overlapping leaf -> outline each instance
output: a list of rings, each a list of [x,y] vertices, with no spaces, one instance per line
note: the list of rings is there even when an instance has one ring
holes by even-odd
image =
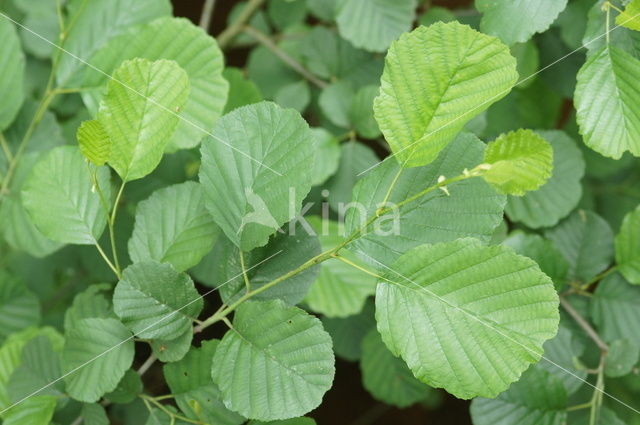
[[[40,307],[38,298],[27,288],[23,282],[4,271],[0,271],[0,342],[6,337],[15,332],[36,324],[40,321]]]
[[[624,219],[619,232],[615,239],[615,255],[619,270],[628,281],[634,284],[640,284],[640,208],[637,209],[627,214]]]
[[[507,94],[517,80],[516,62],[505,45],[495,38],[480,33],[456,22],[437,23],[429,27],[419,27],[410,33],[402,35],[391,47],[386,57],[385,68],[381,81],[380,94],[374,102],[375,117],[394,154],[401,163],[407,166],[416,166],[428,164],[435,159],[440,151],[449,143],[468,121]]]
[[[111,142],[109,137],[100,121],[96,120],[90,120],[82,123],[77,132],[77,137],[80,149],[84,156],[97,166],[103,166],[109,159],[111,151]]]
[[[640,322],[640,288],[629,284],[620,274],[614,274],[604,279],[597,287],[591,303],[591,314],[599,332],[603,339],[610,342],[619,339],[628,339],[634,341],[640,340],[640,327],[635,325]]]
[[[16,117],[24,99],[24,83],[25,57],[20,45],[20,41],[16,32],[14,25],[7,19],[3,17],[0,20],[0,39],[3,40],[0,46],[0,96],[2,103],[0,106],[0,131],[6,129]]]

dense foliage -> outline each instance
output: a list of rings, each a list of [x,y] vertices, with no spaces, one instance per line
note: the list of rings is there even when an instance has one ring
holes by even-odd
[[[206,0],[200,25],[173,16],[169,0],[0,0],[0,418],[5,425],[87,424],[313,425],[312,415],[334,383],[336,356],[359,364],[364,388],[378,401],[402,408],[418,403],[434,409],[445,392],[469,403],[474,425],[640,425],[640,167],[640,0],[477,0],[465,8],[451,9],[416,0],[251,0],[237,3],[228,14],[226,27],[215,39],[207,32],[215,1]],[[240,52],[242,67],[224,66],[231,52]]]

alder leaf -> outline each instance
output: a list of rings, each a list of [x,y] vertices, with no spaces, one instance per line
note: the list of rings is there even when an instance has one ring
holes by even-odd
[[[415,16],[416,0],[338,0],[336,6],[336,21],[340,35],[345,39],[349,41],[356,47],[375,52],[384,52],[395,39],[403,33],[410,30]]]
[[[79,149],[74,146],[63,146],[52,149],[36,163],[22,189],[23,205],[42,234],[55,241],[74,244],[96,244],[102,233],[107,222],[107,213],[98,192],[93,183],[93,177]],[[96,170],[95,177],[106,203],[110,198],[110,171],[105,166]]]
[[[226,407],[248,418],[263,420],[287,419],[303,415],[319,405],[325,392],[331,387],[334,374],[334,361],[331,338],[323,329],[320,321],[297,307],[286,307],[280,300],[261,302],[247,302],[240,305],[234,318],[233,328],[227,332],[217,348],[213,358],[212,378],[220,388]]]
[[[590,310],[593,321],[597,327],[599,333],[606,342],[610,342],[620,339],[628,339],[632,341],[640,341],[640,327],[635,325],[640,322],[640,287],[629,284],[621,275],[616,273],[607,277],[600,282],[595,291],[590,306]]]
[[[13,121],[19,111],[24,99],[24,86],[25,56],[21,48],[20,41],[14,26],[8,19],[2,17],[0,20],[0,39],[3,40],[0,46],[0,99],[2,99],[0,106],[0,131],[5,130]]]
[[[640,284],[640,208],[637,208],[625,216],[619,232],[615,238],[615,255],[620,273],[632,284]]]
[[[199,176],[205,195],[205,204],[216,222],[231,241],[244,252],[266,244],[269,238],[280,226],[294,218],[301,207],[302,201],[310,190],[314,156],[314,145],[308,125],[296,111],[282,108],[271,102],[262,102],[238,108],[219,119],[213,131],[214,137],[205,138],[201,148],[202,162]]]
[[[376,296],[376,317],[380,334],[391,351],[405,360],[417,378],[431,386],[443,388],[457,397],[467,399],[479,396],[491,398],[508,388],[533,363],[538,361],[543,353],[542,344],[556,334],[559,320],[558,297],[551,281],[531,259],[520,256],[504,246],[484,246],[474,239],[460,239],[452,242],[417,247],[407,252],[392,265],[383,268],[384,276],[378,285]]]
[[[637,101],[640,96],[640,61],[621,49],[611,45],[606,45],[593,53],[578,72],[574,100],[580,132],[586,145],[604,156],[619,159],[625,151],[629,151],[635,156],[640,156],[640,107]]]
[[[107,91],[98,112],[98,119],[111,140],[111,153],[108,161],[124,181],[130,181],[144,177],[156,168],[162,157],[166,145],[177,127],[179,120],[179,114],[187,99],[189,91],[189,80],[185,71],[172,61],[162,60],[151,62],[145,59],[134,59],[124,62],[113,74],[113,79],[109,81]]]
[[[166,17],[158,19],[134,29],[110,41],[91,59],[90,64],[104,72],[99,72],[94,69],[88,69],[82,86],[91,88],[104,86],[108,78],[104,73],[110,74],[125,60],[136,58],[143,58],[153,61],[164,59],[174,61],[187,73],[190,85],[188,98],[180,111],[180,120],[173,135],[168,142],[167,151],[196,147],[221,115],[228,97],[229,85],[222,75],[223,67],[223,56],[215,40],[204,31],[185,18]],[[95,110],[103,94],[103,90],[89,90],[83,93],[83,99],[91,111]]]
[[[184,273],[178,273],[170,264],[148,261],[133,264],[125,269],[115,289],[113,299],[114,311],[126,326],[138,337],[148,339],[159,339],[172,340],[191,330],[192,323],[202,309],[203,302],[190,277]]]
[[[640,31],[640,0],[631,0],[626,6],[623,12],[619,14],[616,18],[616,24],[636,31]]]
[[[0,343],[11,334],[19,331],[30,326],[38,324],[41,316],[39,300],[35,294],[19,279],[11,275],[4,270],[0,270]]]
[[[386,56],[384,72],[381,81],[380,95],[374,100],[374,115],[395,156],[405,166],[418,166],[427,164],[434,160],[442,149],[451,141],[467,122],[506,95],[517,81],[516,62],[505,45],[495,38],[480,33],[456,22],[437,23],[429,27],[421,27],[403,35],[393,43]]]
[[[89,121],[84,121],[78,129],[77,133],[77,137],[80,149],[84,156],[96,166],[102,166],[108,161],[111,151],[111,141],[103,126],[99,120],[91,120]]]
[[[115,389],[127,370],[131,367],[134,356],[134,342],[131,334],[119,321],[109,318],[104,319],[94,318],[78,320],[74,327],[65,333],[65,344],[62,355],[62,368],[65,375],[66,391],[71,397],[79,401],[90,403],[98,401],[104,394]]]
[[[219,232],[219,228],[215,224],[211,216],[205,208],[201,185],[194,182],[186,182],[157,190],[147,199],[139,203],[136,210],[135,224],[131,238],[128,243],[129,255],[134,263],[149,260],[170,263],[178,271],[184,271],[198,264],[204,255],[210,251]]]
[[[565,8],[568,0],[476,0],[475,4],[477,9],[483,13],[480,25],[481,30],[485,33],[499,37],[505,44],[511,45],[518,42],[522,43],[527,41],[536,33],[543,32],[547,30]]]

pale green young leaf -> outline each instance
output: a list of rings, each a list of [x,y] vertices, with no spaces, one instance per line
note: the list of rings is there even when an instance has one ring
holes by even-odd
[[[582,189],[581,180],[585,171],[585,162],[581,151],[576,144],[566,133],[555,130],[537,132],[552,145],[553,153],[553,167],[552,174],[548,181],[537,190],[529,192],[520,197],[509,196],[505,212],[512,221],[521,222],[531,228],[549,227],[557,224],[559,220],[568,215],[577,205],[582,195]]]
[[[619,14],[616,18],[616,24],[636,31],[640,31],[640,0],[631,0],[626,6],[623,12]]]
[[[619,159],[626,150],[636,156],[640,156],[640,107],[637,101],[640,96],[640,61],[624,51],[612,45],[606,45],[593,53],[578,73],[574,101],[577,112],[577,121],[586,145],[604,156]]]
[[[228,84],[222,75],[223,67],[223,56],[214,39],[187,19],[168,17],[155,20],[114,39],[103,47],[90,61],[93,66],[107,73],[112,73],[126,59],[143,58],[153,61],[164,59],[174,61],[186,72],[191,86],[186,104],[180,106],[180,120],[173,135],[169,137],[167,151],[196,147],[222,114],[228,95]],[[102,87],[107,81],[107,76],[90,68],[82,84],[86,87]],[[83,93],[83,98],[90,109],[96,109],[103,92],[99,89]],[[162,86],[170,84],[165,81]]]
[[[74,87],[82,83],[83,76],[87,71],[85,63],[91,59],[93,55],[107,44],[109,40],[129,30],[133,27],[171,13],[171,5],[169,0],[94,0],[90,1],[78,0],[68,1],[68,16],[74,16],[74,24],[67,35],[64,45],[67,54],[62,54],[56,75],[58,86],[63,87]],[[113,70],[102,70],[108,73]]]
[[[416,0],[338,0],[336,6],[336,20],[339,32],[342,37],[349,41],[356,47],[375,52],[384,52],[394,40],[398,38],[401,34],[410,30],[415,16]]]
[[[480,27],[483,32],[499,37],[502,41],[509,45],[519,42],[524,42],[531,38],[535,33],[543,32],[547,30],[567,5],[567,0],[476,0],[475,4],[477,9],[483,14]]]
[[[106,94],[98,112],[98,119],[111,140],[111,153],[108,162],[125,182],[141,178],[152,172],[161,160],[165,148],[179,122],[180,113],[188,97],[190,85],[187,73],[173,61],[163,60],[152,62],[145,59],[133,59],[122,63],[113,73],[113,80],[109,81]]]
[[[495,38],[480,33],[456,22],[437,23],[429,27],[420,27],[401,36],[391,47],[386,57],[380,92],[374,103],[375,117],[395,156],[404,166],[416,166],[428,164],[435,159],[440,151],[451,141],[467,122],[506,95],[517,81],[516,62],[505,45]]]
[[[504,246],[484,246],[474,239],[460,239],[452,242],[417,247],[409,251],[391,265],[386,265],[384,276],[378,285],[376,296],[376,316],[379,331],[390,350],[404,359],[417,378],[433,387],[441,387],[457,397],[466,399],[478,396],[493,398],[510,386],[533,363],[538,361],[543,353],[542,344],[556,334],[559,320],[558,297],[551,281],[531,259],[520,256]]]
[[[77,132],[77,138],[81,151],[85,157],[95,165],[100,166],[104,165],[109,159],[111,151],[111,141],[103,126],[99,120],[89,120],[82,123]]]
[[[0,344],[7,336],[30,326],[38,324],[41,316],[39,300],[35,294],[19,279],[11,275],[7,272],[0,270]]]
[[[604,279],[597,287],[591,302],[591,315],[599,333],[605,341],[611,342],[620,339],[628,339],[632,341],[640,341],[640,327],[635,325],[640,322],[640,287],[631,285],[621,275],[616,273]]]
[[[615,254],[616,260],[620,273],[631,283],[636,284],[640,284],[640,208],[637,208],[625,216],[619,231],[615,238]]]
[[[22,51],[17,33],[13,24],[7,19],[3,17],[0,20],[0,39],[3,41],[0,44],[0,97],[2,100],[0,107],[0,131],[5,130],[13,121],[19,111],[25,96],[24,87],[25,56]]]
[[[65,335],[65,344],[62,356],[62,370],[64,374],[69,374],[65,378],[67,393],[76,400],[90,403],[98,401],[104,394],[115,389],[127,370],[131,367],[134,355],[134,342],[131,334],[121,323],[114,319],[105,319],[91,318],[78,321],[75,327],[67,331]]]
[[[38,395],[27,399],[4,414],[3,425],[23,425],[44,424],[49,424],[53,417],[56,407],[58,401],[58,397],[46,395]]]
[[[305,298],[305,302],[313,312],[322,313],[325,317],[346,317],[359,313],[362,309],[367,298],[375,293],[376,278],[365,273],[337,259],[330,259],[320,265],[320,272],[317,279],[310,288]],[[341,227],[339,223],[315,216],[307,219],[307,221],[318,235],[323,251],[329,250],[340,244],[344,240],[344,235],[340,233]],[[355,256],[346,251],[339,254],[357,264],[360,263]]]
[[[148,339],[162,339],[169,340],[177,338],[186,332],[190,332],[193,320],[196,319],[203,307],[203,302],[190,277],[185,273],[179,273],[169,264],[146,261],[133,264],[125,269],[115,289],[113,299],[114,311],[126,326],[138,337]]]
[[[369,232],[349,245],[349,249],[360,254],[361,258],[377,267],[376,261],[389,265],[406,251],[421,244],[451,241],[461,237],[473,237],[488,242],[497,226],[502,222],[506,196],[497,193],[489,184],[479,178],[472,178],[450,185],[447,189],[450,195],[440,190],[434,191],[415,201],[411,202],[380,218]],[[436,184],[441,175],[450,178],[461,174],[465,168],[471,169],[481,162],[484,145],[475,135],[463,132],[443,150],[435,161],[426,166],[403,169],[387,200],[392,206]],[[359,229],[380,207],[400,169],[400,165],[394,159],[386,159],[383,163],[369,172],[354,188],[353,198],[357,206],[348,210],[346,218],[346,234],[350,234]]]
[[[286,419],[303,415],[319,405],[325,392],[331,387],[334,375],[334,361],[331,338],[323,329],[320,321],[297,307],[288,307],[279,300],[263,302],[249,302],[241,304],[236,312],[232,329],[227,332],[217,348],[213,359],[212,378],[221,390],[225,406],[249,418],[263,420]]]
[[[22,189],[22,198],[24,206],[37,228],[46,236],[57,242],[77,244],[96,244],[102,233],[107,222],[107,213],[94,183],[91,171],[88,167],[79,149],[73,145],[53,148],[36,163]],[[95,170],[95,179],[106,201],[110,200],[110,171],[105,167]]]
[[[536,190],[546,183],[552,174],[553,166],[553,150],[551,145],[540,135],[530,130],[519,130],[504,134],[488,144],[484,152],[484,164],[490,165],[482,174],[482,178],[489,183],[499,192],[512,195],[521,196],[527,192]]]
[[[172,264],[177,271],[183,271],[199,263],[203,256],[210,251],[219,232],[219,228],[215,224],[211,216],[205,207],[201,186],[194,182],[186,182],[157,190],[147,199],[138,204],[133,232],[128,244],[129,254],[133,262],[138,262],[150,260]]]
[[[363,386],[373,397],[381,401],[401,408],[409,406],[427,398],[430,391],[434,391],[430,387],[416,379],[404,361],[391,353],[382,340],[378,331],[374,328],[365,336],[362,342],[362,356],[360,363]]]
[[[557,226],[545,232],[545,236],[553,241],[555,245],[569,263],[569,271],[567,276],[568,280],[578,280],[585,283],[607,268],[613,257],[613,233],[608,223],[596,214],[590,211],[578,210],[564,220]]]
[[[308,125],[296,111],[282,108],[271,102],[263,102],[235,109],[219,120],[213,131],[216,138],[208,137],[201,146],[202,160],[199,177],[205,194],[205,203],[216,222],[232,242],[244,251],[265,245],[270,237],[279,227],[293,218],[301,208],[302,201],[311,188],[311,175],[308,171],[313,168],[314,148]],[[222,144],[218,139],[226,141]]]
[[[478,398],[472,402],[470,411],[474,425],[510,425],[514,424],[525,425],[563,425],[567,423],[567,395],[562,383],[557,377],[542,369],[532,368],[525,373],[520,381],[516,382],[506,391],[494,399]]]

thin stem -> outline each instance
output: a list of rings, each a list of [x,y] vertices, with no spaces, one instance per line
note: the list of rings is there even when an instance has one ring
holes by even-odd
[[[305,78],[320,88],[324,88],[328,87],[328,83],[319,79],[315,76],[301,64],[276,45],[269,37],[258,30],[250,26],[243,27],[245,32],[254,38],[261,44],[270,50],[285,63]]]
[[[250,0],[242,10],[238,18],[230,25],[217,37],[218,44],[222,50],[243,30],[243,28],[257,10],[261,7],[265,0]]]
[[[592,406],[592,402],[590,401],[582,404],[571,406],[570,406],[565,410],[570,411],[575,411],[589,408]]]
[[[155,362],[157,359],[156,355],[151,354],[147,359],[140,367],[137,372],[139,376],[141,376],[145,374],[151,367]]]
[[[244,254],[242,250],[239,250],[239,254],[241,267],[247,293],[251,291],[251,286],[250,281],[248,276],[244,258]]]
[[[610,274],[616,271],[617,269],[617,265],[615,265],[594,277],[586,283],[582,285],[580,289],[585,290],[589,287],[595,283],[600,281]]]
[[[601,354],[596,385],[591,401],[590,421],[589,422],[590,425],[597,425],[600,414],[600,410],[602,405],[604,390],[604,368],[607,352],[603,351]]]
[[[96,240],[95,245],[98,251],[111,270],[120,278],[120,275],[118,270],[108,257],[97,241]]]
[[[189,423],[199,425],[207,425],[206,423],[198,420],[194,420],[175,413],[166,408],[163,404],[159,403],[155,398],[148,396],[144,394],[140,394],[139,397],[148,402],[152,404],[161,410],[166,414],[172,418],[183,421]]]
[[[603,7],[607,8],[606,9],[606,41],[607,45],[609,44],[610,40],[610,20],[611,4],[608,0],[607,2],[605,2]]]
[[[201,14],[200,20],[198,25],[207,32],[209,31],[210,24],[214,8],[215,8],[215,0],[205,0]]]
[[[117,212],[122,194],[126,183],[127,182],[123,180],[117,193],[113,206],[111,215],[108,223],[110,236],[111,245],[112,253],[117,271],[117,276],[120,280],[121,275],[121,271],[119,262],[117,254],[115,234],[115,225],[117,216]]]
[[[404,169],[403,167],[400,167],[387,191],[385,196],[381,204],[382,206],[386,205],[398,180],[402,173]]]
[[[56,13],[57,15],[59,28],[61,33],[64,32],[64,18],[62,5],[62,1],[60,0],[56,0]]]
[[[13,155],[6,139],[4,136],[4,134],[0,133],[0,144],[7,160],[10,162],[13,160]]]
[[[335,258],[359,270],[367,274],[382,280],[382,276],[379,275],[361,266],[342,256],[338,255],[334,255],[334,259]]]
[[[560,297],[560,303],[567,312],[585,332],[594,342],[599,348],[603,353],[607,353],[610,347],[603,341],[595,330],[591,326],[564,297]]]

